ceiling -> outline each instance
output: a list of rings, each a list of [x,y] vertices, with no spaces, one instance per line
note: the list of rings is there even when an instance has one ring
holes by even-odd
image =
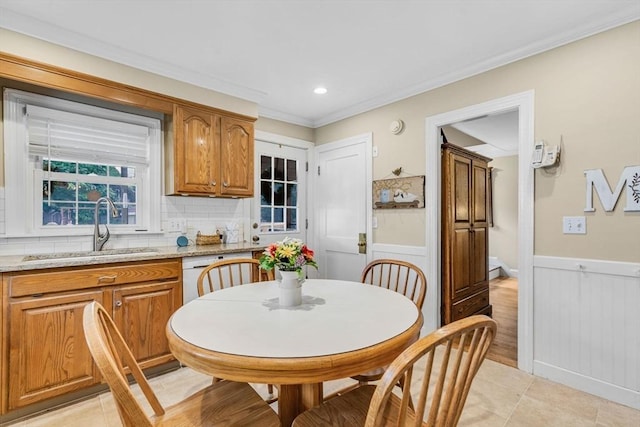
[[[377,0],[85,0],[0,0],[0,27],[25,34],[97,56],[255,102],[262,116],[311,127],[318,127],[399,100],[640,18],[640,1],[636,0]],[[326,95],[315,95],[312,89],[322,85],[329,90]]]

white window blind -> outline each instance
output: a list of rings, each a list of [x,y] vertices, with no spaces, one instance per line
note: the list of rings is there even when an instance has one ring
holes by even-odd
[[[83,161],[87,162],[93,160],[100,163],[110,163],[120,165],[140,165],[149,166],[149,129],[144,126],[108,119],[100,118],[27,104],[26,108],[27,116],[28,152],[30,156],[42,156],[52,159]]]

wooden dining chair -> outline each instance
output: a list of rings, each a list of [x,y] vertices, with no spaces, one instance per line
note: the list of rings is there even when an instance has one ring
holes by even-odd
[[[346,425],[371,427],[390,426],[424,426],[451,427],[457,425],[473,380],[495,336],[497,326],[495,321],[484,315],[477,315],[453,322],[420,339],[405,350],[391,363],[377,386],[370,385],[362,386],[329,400],[299,415],[294,421],[293,427],[344,426]],[[401,380],[405,385],[401,394],[392,393],[395,386]]]
[[[217,289],[222,289],[254,282],[274,280],[274,274],[273,270],[265,270],[259,269],[259,260],[251,258],[232,258],[214,262],[202,270],[197,280],[198,295],[202,296]],[[274,395],[274,388],[272,384],[268,384],[267,387],[268,394],[267,403],[274,403],[277,399]],[[215,383],[220,380],[214,376],[213,381]]]
[[[157,398],[129,348],[109,315],[99,303],[94,301],[86,305],[83,314],[84,335],[91,354],[102,376],[111,389],[121,421],[125,427],[156,426],[201,426],[224,425],[255,425],[280,427],[280,421],[277,415],[249,384],[229,381],[223,381],[209,386],[195,393],[170,407],[164,408]],[[132,391],[127,378],[126,368],[140,387],[153,412],[149,417]]]
[[[420,311],[422,308],[426,294],[427,284],[426,277],[420,268],[411,263],[404,261],[389,259],[377,259],[368,264],[364,269],[361,276],[361,282],[370,285],[382,287],[402,294],[413,301]],[[385,367],[382,367],[350,377],[358,382],[326,396],[325,399],[329,399],[336,396],[347,392],[353,389],[378,380],[382,377],[385,371]]]
[[[217,289],[223,289],[253,282],[274,280],[274,274],[272,269],[268,271],[259,269],[259,260],[251,258],[232,258],[214,262],[202,270],[197,280],[198,295],[202,296]]]

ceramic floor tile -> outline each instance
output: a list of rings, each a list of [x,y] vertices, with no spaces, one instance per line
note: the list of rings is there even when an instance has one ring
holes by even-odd
[[[553,404],[530,398],[525,395],[518,404],[512,415],[507,421],[506,427],[595,427],[595,418],[587,417],[581,417],[573,413],[568,412],[561,407]]]
[[[474,402],[467,400],[459,421],[458,427],[502,427],[506,425],[507,419],[490,411]]]
[[[485,359],[478,372],[474,381],[481,382],[486,382],[504,387],[514,391],[519,394],[523,394],[527,388],[531,385],[535,377],[525,372],[491,360]]]
[[[604,399],[598,397],[542,378],[536,378],[526,392],[526,396],[554,407],[559,408],[565,413],[572,414],[595,422],[599,406],[604,402]]]
[[[498,415],[506,420],[512,414],[524,394],[509,388],[492,382],[484,381],[473,381],[469,394],[467,398],[466,405],[476,406],[484,409],[491,413]]]
[[[640,411],[636,410],[632,408],[608,401],[603,401],[599,407],[596,422],[598,426],[605,427],[640,427]]]
[[[84,427],[89,426],[93,427],[108,427],[107,421],[103,414],[99,398],[96,397],[62,408],[49,412],[37,417],[26,420],[24,425],[27,427]]]

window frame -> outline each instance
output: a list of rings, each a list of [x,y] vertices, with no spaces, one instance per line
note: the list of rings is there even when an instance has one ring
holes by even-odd
[[[136,166],[136,175],[140,181],[137,197],[137,214],[140,221],[136,224],[110,224],[111,234],[161,233],[162,159],[163,140],[162,123],[159,119],[110,109],[9,88],[5,88],[3,97],[4,117],[5,187],[5,233],[6,237],[91,235],[95,225],[66,225],[54,226],[42,224],[42,190],[36,183],[41,169],[37,169],[35,159],[29,157],[27,143],[27,126],[26,105],[28,104],[111,120],[135,124],[147,127],[149,131],[148,167]],[[86,159],[86,163],[95,163],[94,159]]]

